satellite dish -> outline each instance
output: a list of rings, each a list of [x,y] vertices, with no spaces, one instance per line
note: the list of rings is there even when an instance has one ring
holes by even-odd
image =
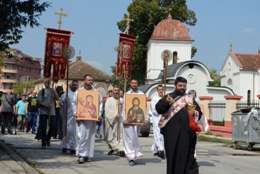
[[[72,59],[70,58],[74,57],[75,53],[75,51],[74,47],[70,46],[69,47],[65,47],[64,50],[64,56],[68,59]]]
[[[164,50],[163,52],[162,50],[161,56],[162,60],[168,62],[172,60],[173,56],[172,52],[169,50]]]

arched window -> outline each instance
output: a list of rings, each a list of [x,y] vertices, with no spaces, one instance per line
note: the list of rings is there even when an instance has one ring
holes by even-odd
[[[178,59],[178,56],[176,51],[174,51],[173,54],[173,64],[176,64]]]

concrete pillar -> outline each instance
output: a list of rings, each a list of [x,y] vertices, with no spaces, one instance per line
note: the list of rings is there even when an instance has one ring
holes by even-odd
[[[237,102],[238,104],[243,97],[241,96],[224,96],[224,97],[226,100],[225,118],[225,121],[231,121],[231,113],[237,110]]]
[[[208,120],[210,121],[211,119],[210,111],[209,107],[209,103],[213,100],[213,97],[211,96],[201,96],[199,97],[200,101],[200,106],[202,111],[204,115],[207,119]]]

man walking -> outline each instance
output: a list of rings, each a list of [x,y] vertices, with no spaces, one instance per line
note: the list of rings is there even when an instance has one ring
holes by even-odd
[[[37,96],[37,101],[39,106],[40,112],[40,123],[42,143],[42,148],[44,148],[47,146],[45,145],[50,146],[50,140],[53,134],[54,129],[56,124],[55,121],[56,120],[55,115],[55,100],[59,100],[59,97],[55,89],[50,88],[50,81],[49,79],[45,79],[44,82],[45,88],[39,91],[38,95]],[[47,125],[47,121],[49,128],[48,133],[46,133]]]
[[[26,112],[26,108],[27,104],[26,99],[26,97],[23,93],[22,98],[22,99],[17,102],[16,105],[16,110],[15,112],[17,116],[17,120],[18,124],[17,125],[17,129],[22,132],[24,132],[24,125],[27,113]]]
[[[154,139],[154,143],[152,144],[152,148],[151,148],[155,156],[157,156],[163,159],[165,158],[164,149],[164,141],[163,136],[160,131],[160,129],[158,126],[160,118],[161,120],[161,115],[156,112],[155,106],[159,100],[163,97],[163,94],[164,90],[162,85],[158,85],[157,88],[157,94],[156,96],[152,98],[151,103],[151,111],[153,127]]]
[[[35,134],[37,123],[38,112],[37,101],[36,93],[34,90],[31,95],[27,100],[28,101],[27,104],[27,109],[26,113],[28,113],[28,119],[27,132],[29,132],[31,128],[32,132],[32,134]]]
[[[175,81],[175,91],[163,97],[156,105],[156,110],[159,114],[163,114],[162,119],[167,120],[166,125],[162,123],[161,130],[164,137],[165,150],[166,154],[167,162],[167,174],[198,174],[198,166],[194,157],[195,146],[196,142],[196,132],[192,131],[189,125],[189,117],[187,109],[185,107],[187,102],[192,102],[193,98],[190,96],[186,96],[185,91],[186,93],[187,80],[182,77],[178,77]]]
[[[107,98],[105,105],[105,117],[106,139],[109,149],[108,155],[111,155],[115,153],[115,152],[122,156],[124,155],[124,150],[122,142],[122,128],[121,109],[121,103],[119,91],[120,90],[119,87],[115,86],[114,86],[113,90],[112,97]]]
[[[76,149],[76,155],[79,157],[78,162],[81,164],[86,162],[90,162],[94,155],[95,131],[96,133],[96,121],[93,121],[81,120],[79,121],[78,122],[78,138],[79,140],[78,145]],[[78,89],[78,91],[83,90],[89,90],[96,91],[96,89],[92,87],[93,81],[93,79],[91,75],[85,75],[84,78],[84,86]],[[102,98],[103,97],[99,96],[99,120],[100,118],[102,107]]]
[[[130,167],[135,165],[135,160],[143,155],[139,144],[138,137],[140,133],[141,127],[141,125],[131,125],[127,124],[127,120],[125,112],[126,102],[132,102],[130,101],[126,101],[124,95],[123,104],[122,114],[123,120],[123,139],[125,154],[129,162]],[[138,86],[138,84],[137,80],[133,79],[132,79],[130,83],[130,85],[131,89],[125,94],[145,94],[139,90],[137,86]],[[148,122],[147,119],[146,122]]]
[[[71,86],[70,84],[70,89],[68,92],[68,99],[66,102],[66,98],[67,94],[65,93],[61,96],[60,101],[60,113],[62,120],[62,128],[64,137],[63,138],[61,142],[62,150],[63,154],[64,153],[69,149],[71,154],[75,154],[77,145],[78,144],[77,129],[77,124],[75,118],[76,118],[77,106],[77,90],[79,85],[77,80],[73,80]],[[68,106],[68,110],[67,111],[66,106]],[[67,120],[67,125],[65,128],[66,122]],[[67,129],[67,130],[64,129],[68,128]],[[66,130],[66,135],[65,133]],[[67,115],[67,119],[66,117]]]
[[[15,103],[15,99],[13,95],[11,95],[11,92],[8,88],[6,95],[5,93],[2,97],[1,113],[2,117],[1,129],[1,133],[4,134],[5,132],[6,126],[8,130],[8,133],[12,134],[12,132],[11,127],[15,125],[12,125],[14,121]]]

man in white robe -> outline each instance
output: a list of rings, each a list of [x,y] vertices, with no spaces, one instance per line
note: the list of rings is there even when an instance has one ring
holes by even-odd
[[[139,144],[138,137],[140,133],[141,127],[141,125],[129,125],[124,123],[126,123],[125,108],[126,101],[124,96],[123,103],[122,115],[123,121],[123,138],[124,148],[125,154],[129,162],[130,167],[135,165],[135,160],[143,155]],[[144,93],[137,89],[138,84],[137,80],[133,79],[132,79],[130,84],[131,88],[126,94],[144,94]],[[149,118],[147,115],[146,118],[145,124],[149,124],[146,122],[150,122],[146,119],[150,119]]]
[[[92,121],[82,120],[80,121],[78,121],[78,133],[77,131],[79,141],[76,150],[76,156],[78,156],[79,157],[78,162],[81,164],[86,162],[90,162],[94,155],[94,145],[95,141],[96,125],[96,121]],[[84,86],[78,89],[78,91],[83,90],[91,90],[96,91],[96,89],[92,87],[93,81],[93,79],[91,75],[85,75],[84,78]],[[102,98],[103,97],[99,96],[100,99],[99,104],[99,119],[101,118],[102,102]]]
[[[152,98],[151,103],[151,111],[153,127],[154,142],[151,149],[153,151],[154,155],[159,157],[163,159],[165,158],[164,149],[164,141],[163,136],[160,132],[160,128],[158,126],[159,122],[161,118],[161,115],[158,114],[155,108],[155,106],[159,100],[163,97],[163,94],[164,90],[162,85],[158,85],[157,88],[157,94],[156,96]]]
[[[66,104],[66,100],[67,94],[65,93],[61,96],[60,101],[60,112],[62,120],[62,125],[63,135],[65,135],[67,136],[64,136],[61,142],[62,152],[65,153],[69,149],[71,154],[75,154],[77,145],[78,143],[77,131],[77,127],[76,118],[75,120],[77,110],[76,109],[77,96],[78,82],[77,80],[73,80],[69,90],[68,93],[68,100]],[[66,128],[66,119],[67,121],[67,130],[65,130]],[[66,107],[68,104],[68,110],[67,112]],[[66,116],[66,111],[67,113],[67,119]],[[67,131],[66,134],[65,133],[65,131]]]
[[[121,107],[121,101],[119,93],[119,87],[115,86],[113,89],[113,93],[112,97],[107,98],[105,106],[105,124],[106,132],[105,130],[106,135],[106,139],[109,149],[108,155],[113,155],[115,152],[121,156],[124,156],[124,149],[122,141],[122,128]]]

